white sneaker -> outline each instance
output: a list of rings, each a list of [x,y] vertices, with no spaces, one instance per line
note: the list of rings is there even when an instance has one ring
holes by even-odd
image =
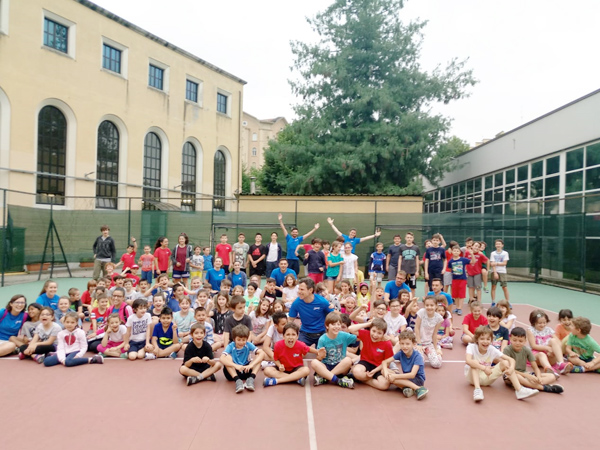
[[[390,370],[396,373],[400,373],[399,369],[395,361],[391,361],[393,362],[390,362],[389,367]]]
[[[522,400],[524,399],[538,394],[540,392],[536,389],[533,389],[522,386],[520,390],[516,392],[516,396],[518,400]]]
[[[272,361],[262,361],[261,364],[261,369],[263,370],[267,367],[275,367],[275,363]]]
[[[477,402],[484,400],[484,398],[483,391],[480,389],[475,389],[473,393],[473,399],[476,403]]]
[[[156,355],[155,355],[152,353],[146,353],[145,358],[144,356],[144,360],[149,361],[147,360],[152,360],[156,359]]]

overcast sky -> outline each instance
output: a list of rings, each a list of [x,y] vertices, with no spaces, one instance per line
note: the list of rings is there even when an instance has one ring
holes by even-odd
[[[598,21],[600,17],[600,0],[577,0],[570,2],[551,0],[505,0],[501,2],[481,0],[413,0],[407,2],[400,16],[405,21],[417,18],[427,20],[422,51],[422,67],[428,71],[454,58],[467,59],[479,83],[471,89],[471,97],[434,109],[453,119],[452,133],[472,144],[484,138],[490,138],[502,131],[507,131],[595,90],[600,87],[598,48]],[[296,103],[287,82],[292,75],[290,68],[294,60],[289,45],[290,40],[315,41],[316,37],[305,20],[331,3],[327,0],[305,0],[298,2],[276,0],[216,0],[94,0],[97,4],[129,21],[247,81],[244,91],[244,111],[262,119],[280,116],[293,119],[292,105]]]

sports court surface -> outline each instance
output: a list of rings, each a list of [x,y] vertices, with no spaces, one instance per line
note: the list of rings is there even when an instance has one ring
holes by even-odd
[[[222,373],[217,374],[217,382],[204,382],[188,387],[177,371],[182,359],[132,362],[107,358],[102,366],[42,367],[32,361],[20,361],[14,357],[0,359],[0,400],[3,410],[0,428],[3,449],[25,449],[43,446],[48,450],[79,444],[85,448],[178,449],[232,448],[309,450],[363,449],[392,445],[396,448],[409,450],[438,448],[463,449],[479,447],[490,449],[527,449],[536,446],[552,449],[579,447],[597,448],[596,405],[600,404],[600,374],[572,374],[561,377],[558,382],[566,389],[561,395],[543,393],[523,401],[517,401],[513,392],[499,380],[491,387],[484,388],[485,400],[477,405],[472,400],[472,389],[463,376],[464,346],[455,344],[454,350],[444,350],[444,365],[437,371],[426,365],[428,396],[421,401],[404,397],[396,387],[382,393],[359,383],[353,391],[330,385],[312,386],[312,376],[304,389],[296,384],[262,388],[263,374],[258,375],[256,392],[234,393],[233,383],[226,382]],[[577,315],[589,317],[594,324],[600,323],[600,297],[555,287],[525,283],[510,283],[511,300],[520,325],[524,325],[534,305],[547,310],[553,327],[556,323],[558,308],[569,307]],[[15,293],[23,292],[31,303],[41,288],[41,282],[0,288],[1,305]],[[59,293],[73,286],[84,287],[86,279],[59,279]],[[600,328],[595,324],[591,335],[600,342]],[[454,328],[460,328],[460,318],[455,317]]]

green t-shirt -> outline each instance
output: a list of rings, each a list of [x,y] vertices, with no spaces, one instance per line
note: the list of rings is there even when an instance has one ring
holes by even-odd
[[[585,336],[585,338],[581,339],[570,333],[567,339],[567,345],[571,347],[573,351],[578,354],[581,358],[590,360],[594,358],[594,352],[600,353],[600,347],[596,341],[589,335]]]
[[[337,265],[339,266],[332,267],[328,267],[326,272],[326,276],[329,277],[336,277],[338,276],[340,271],[341,265]],[[334,256],[331,252],[327,258],[329,263],[337,263],[343,261],[343,257],[341,254],[335,255]]]
[[[251,306],[253,306],[254,311],[258,305],[260,301],[260,300],[259,296],[255,295],[251,298],[247,295],[243,297],[246,301],[246,309],[247,309]]]
[[[513,345],[509,345],[504,349],[503,353],[508,356],[515,360],[515,370],[519,372],[526,372],[527,365],[527,361],[531,362],[535,361],[535,357],[532,352],[528,347],[524,347],[517,353],[512,346]]]

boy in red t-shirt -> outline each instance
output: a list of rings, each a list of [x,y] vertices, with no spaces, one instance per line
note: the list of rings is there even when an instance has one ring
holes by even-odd
[[[325,347],[317,350],[313,347],[309,347],[303,342],[298,340],[299,328],[297,324],[292,322],[285,325],[283,331],[284,339],[277,342],[274,347],[274,362],[276,367],[269,366],[264,369],[265,376],[264,385],[266,387],[284,383],[296,382],[302,386],[305,386],[306,380],[310,373],[310,369],[304,365],[303,356],[310,352],[318,355],[323,359],[326,355]]]
[[[488,321],[486,317],[482,315],[482,307],[481,302],[475,301],[471,303],[471,313],[466,315],[463,320],[463,334],[461,339],[464,345],[467,345],[474,342],[474,334],[476,329],[480,326],[484,325],[488,325]]]
[[[137,240],[132,235],[131,240],[132,243],[127,246],[127,252],[122,255],[119,262],[116,264],[115,268],[118,268],[122,263],[123,267],[123,270],[130,268],[135,264],[135,260],[137,249]]]
[[[215,248],[216,253],[215,258],[220,257],[223,263],[222,267],[227,275],[229,272],[229,268],[231,255],[232,251],[232,246],[227,243],[228,238],[226,234],[222,234],[220,238],[220,243]]]
[[[353,367],[353,374],[354,378],[370,386],[383,391],[387,390],[391,384],[381,372],[383,361],[394,356],[394,353],[391,341],[383,339],[387,330],[387,324],[384,319],[375,318],[370,322],[353,326],[355,327],[370,327],[370,331],[364,329],[358,330],[358,339],[364,344],[360,354],[361,360]]]
[[[144,245],[144,254],[141,255],[138,262],[141,264],[141,280],[147,280],[148,284],[152,284],[153,274],[153,269],[155,257],[151,252],[151,248],[150,245]]]
[[[480,250],[480,242],[474,242],[471,249],[465,252],[465,257],[471,259],[475,259],[475,263],[467,266],[467,285],[469,289],[469,296],[470,302],[474,300],[481,301],[482,271],[482,265],[487,263],[489,260]]]

